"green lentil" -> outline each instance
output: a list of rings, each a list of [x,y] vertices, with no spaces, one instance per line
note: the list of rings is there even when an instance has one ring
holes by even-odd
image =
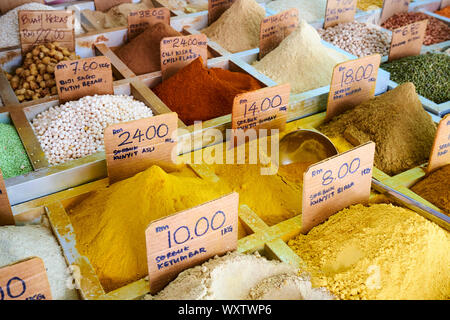
[[[0,167],[2,171],[4,178],[7,179],[15,176],[22,175],[31,171],[32,171],[32,167],[30,163],[25,150],[23,146],[19,136],[13,126],[9,124],[0,123]]]
[[[439,104],[450,100],[450,56],[439,53],[428,53],[423,55],[406,57],[386,63],[382,64],[382,68],[390,73],[391,80],[398,83],[413,82],[419,94],[436,103]]]

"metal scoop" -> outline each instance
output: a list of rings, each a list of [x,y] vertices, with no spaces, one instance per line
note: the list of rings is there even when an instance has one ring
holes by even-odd
[[[280,165],[288,165],[294,163],[315,163],[338,154],[338,150],[330,140],[324,135],[316,131],[303,129],[299,129],[284,136],[279,142]],[[316,153],[311,147],[317,148]]]

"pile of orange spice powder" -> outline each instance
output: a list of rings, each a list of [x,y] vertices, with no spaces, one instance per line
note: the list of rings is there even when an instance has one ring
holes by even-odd
[[[178,113],[179,118],[187,125],[191,125],[196,121],[205,121],[231,113],[234,98],[238,94],[262,88],[262,85],[255,79],[249,75],[239,72],[234,72],[219,68],[213,68],[209,69],[203,65],[202,57],[199,57],[174,75],[151,90],[173,111]]]
[[[450,6],[448,6],[440,10],[434,12],[437,14],[445,17],[450,18]]]

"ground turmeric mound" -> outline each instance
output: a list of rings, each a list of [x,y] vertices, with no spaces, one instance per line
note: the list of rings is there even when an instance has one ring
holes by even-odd
[[[69,214],[76,236],[77,248],[81,254],[88,257],[96,272],[102,285],[107,292],[113,290],[144,277],[148,274],[145,238],[145,230],[152,221],[201,204],[224,195],[230,191],[214,183],[183,173],[168,174],[155,165],[143,172],[139,173],[133,177],[116,183],[106,188],[94,192],[81,202],[69,210]]]
[[[288,242],[289,246],[305,261],[306,271],[311,272],[313,287],[325,287],[341,299],[446,299],[450,299],[450,233],[410,210],[389,204],[373,204],[369,206],[359,204],[343,210],[330,217],[326,222],[315,227],[306,235],[300,235]]]
[[[450,215],[450,165],[447,165],[433,172],[422,180],[415,184],[411,189],[416,193],[425,199],[438,207],[444,211],[448,215]]]
[[[397,174],[427,162],[432,147],[436,132],[436,126],[433,122],[430,115],[424,110],[417,94],[413,83],[404,83],[394,89],[367,101],[335,117],[317,128],[331,138],[341,136],[354,145],[359,145],[369,141],[376,142],[375,166],[389,175]]]

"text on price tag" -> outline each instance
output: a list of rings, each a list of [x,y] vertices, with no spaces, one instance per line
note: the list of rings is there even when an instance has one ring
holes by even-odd
[[[128,178],[148,168],[153,164],[157,164],[164,167],[164,165],[169,166],[174,164],[174,159],[172,159],[172,153],[177,144],[176,133],[178,121],[178,117],[176,113],[170,113],[148,118],[122,123],[112,125],[106,128],[104,135],[106,156],[108,175],[111,183]]]
[[[95,8],[97,11],[101,11],[104,12],[115,6],[119,5],[123,3],[130,3],[133,1],[131,0],[94,0]]]
[[[102,56],[69,61],[63,61],[57,64],[55,70],[55,78],[60,102],[62,103],[79,99],[85,96],[91,96],[96,94],[100,95],[109,94],[114,94],[112,74],[112,67],[109,58]]]
[[[15,222],[10,204],[6,189],[6,188],[1,169],[0,170],[0,226],[9,225],[15,225]]]
[[[218,19],[227,9],[231,7],[235,0],[208,0],[208,25],[209,25]]]
[[[389,61],[409,56],[415,56],[420,54],[428,22],[428,20],[422,20],[394,30],[392,32],[392,39],[389,54]]]
[[[376,55],[368,56],[354,60],[347,61],[340,64],[336,65],[333,71],[329,95],[328,96],[326,119],[330,119],[339,114],[361,103],[374,97],[379,66],[381,59],[381,55],[377,54]]]
[[[149,271],[150,293],[155,294],[178,275],[183,270],[199,264],[216,255],[221,255],[229,251],[235,250],[237,246],[238,208],[239,194],[235,192],[228,195],[193,208],[178,213],[163,219],[152,222],[146,230],[147,257]]]
[[[306,233],[314,227],[327,219],[335,213],[353,204],[369,201],[375,149],[375,143],[369,142],[363,145],[346,152],[310,166],[304,174],[303,187],[302,212],[302,232]]]
[[[409,7],[410,0],[384,0],[379,24],[383,23],[392,16],[398,13],[407,12]]]
[[[289,103],[290,89],[290,84],[284,84],[273,87],[269,87],[236,95],[233,102],[232,113],[232,129],[239,129],[243,130],[254,129],[275,129],[284,130],[286,122]]]
[[[357,5],[357,0],[328,0],[327,3],[325,16],[324,23],[324,28],[326,28],[342,23],[350,22],[354,21],[354,17],[356,13],[357,8],[356,3]]]
[[[52,300],[51,290],[43,260],[40,258],[36,257],[24,261],[18,262],[12,265],[7,266],[0,269],[0,300]]]
[[[133,38],[141,33],[150,26],[159,22],[165,23],[170,25],[170,10],[167,8],[155,8],[151,9],[135,11],[130,12],[128,16],[128,40]]]
[[[58,42],[61,46],[66,48],[71,51],[75,51],[74,20],[74,16],[72,11],[68,11],[60,10],[56,11],[28,10],[20,10],[18,14],[20,39],[21,41],[22,53],[25,53],[31,50],[34,46],[51,42]]]
[[[448,164],[450,164],[450,115],[446,115],[440,122],[437,130],[435,139],[430,156],[429,162],[427,168],[428,173]]]
[[[294,31],[297,27],[299,23],[298,14],[298,9],[293,8],[272,16],[263,19],[260,26],[260,42],[259,46],[260,50],[259,55],[259,59],[263,58],[265,55],[277,47],[288,35]]]
[[[4,14],[13,9],[24,4],[32,2],[44,4],[44,0],[1,0],[0,3],[0,13]]]
[[[202,57],[205,66],[207,61],[207,37],[203,34],[196,34],[187,36],[167,37],[162,39],[160,44],[161,64],[161,70],[163,81],[176,73],[181,69],[199,57]]]

